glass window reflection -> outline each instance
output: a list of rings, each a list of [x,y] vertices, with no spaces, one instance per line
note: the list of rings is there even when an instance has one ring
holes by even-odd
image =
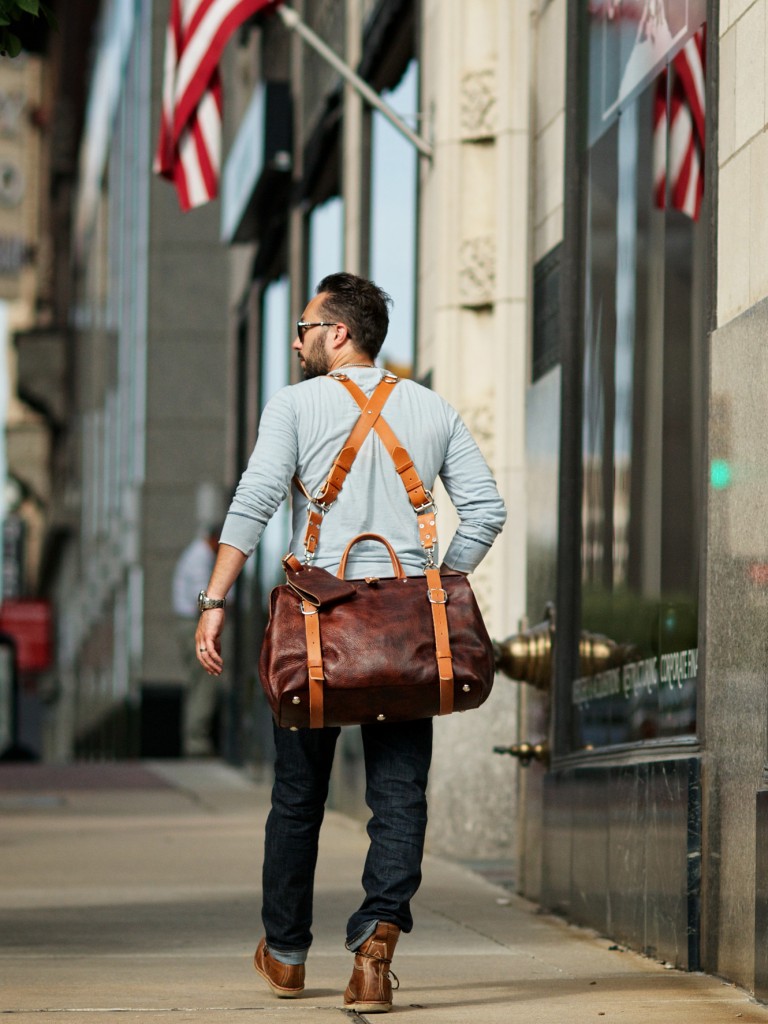
[[[380,357],[381,363],[401,375],[410,375],[413,369],[415,342],[415,301],[418,159],[417,151],[379,112],[372,114],[371,163],[371,239],[369,260],[371,277],[394,297],[390,326]],[[418,62],[411,60],[397,86],[390,91],[383,91],[382,96],[404,119],[409,120],[418,109]]]
[[[681,212],[656,206],[654,154],[654,108],[665,95],[666,79],[636,77],[632,91],[616,87],[617,104],[611,109],[605,103],[608,66],[593,66],[590,81],[590,144],[587,155],[582,444],[581,639],[580,675],[572,686],[572,745],[578,749],[696,734],[698,548],[701,438],[703,265],[704,227]],[[630,28],[625,24],[614,33],[630,57]],[[596,26],[591,24],[594,59]],[[686,31],[698,28],[689,21]]]

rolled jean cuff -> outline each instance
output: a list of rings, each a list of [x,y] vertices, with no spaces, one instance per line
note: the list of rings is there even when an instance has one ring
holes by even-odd
[[[307,961],[308,949],[298,950],[280,950],[271,945],[267,944],[265,948],[273,959],[285,965],[294,966],[303,964]]]
[[[373,920],[366,923],[352,938],[347,940],[345,944],[346,949],[351,952],[355,952],[375,931],[378,924],[378,920]]]

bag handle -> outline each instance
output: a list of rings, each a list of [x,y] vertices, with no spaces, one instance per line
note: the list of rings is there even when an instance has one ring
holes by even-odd
[[[359,542],[365,540],[376,541],[384,545],[389,553],[395,577],[399,579],[407,579],[406,574],[393,547],[383,536],[373,533],[363,533],[350,540],[345,549],[342,556],[337,573],[339,579],[344,579],[348,557],[353,546]]]

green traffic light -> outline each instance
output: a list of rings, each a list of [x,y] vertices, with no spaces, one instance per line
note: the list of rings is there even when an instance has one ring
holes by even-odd
[[[720,459],[715,459],[711,461],[710,474],[710,481],[713,488],[718,490],[725,489],[732,481],[732,473],[730,464],[726,460]]]

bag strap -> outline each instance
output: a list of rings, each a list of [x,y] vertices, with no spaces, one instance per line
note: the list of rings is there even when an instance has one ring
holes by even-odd
[[[306,563],[310,564],[319,543],[319,531],[324,517],[337,499],[348,474],[363,443],[378,421],[383,408],[399,379],[394,375],[386,373],[368,399],[359,388],[363,403],[359,402],[361,413],[335,460],[324,483],[314,497],[310,496],[302,484],[302,489],[309,502],[307,525],[304,541]],[[332,375],[343,382],[349,379],[344,375]]]

